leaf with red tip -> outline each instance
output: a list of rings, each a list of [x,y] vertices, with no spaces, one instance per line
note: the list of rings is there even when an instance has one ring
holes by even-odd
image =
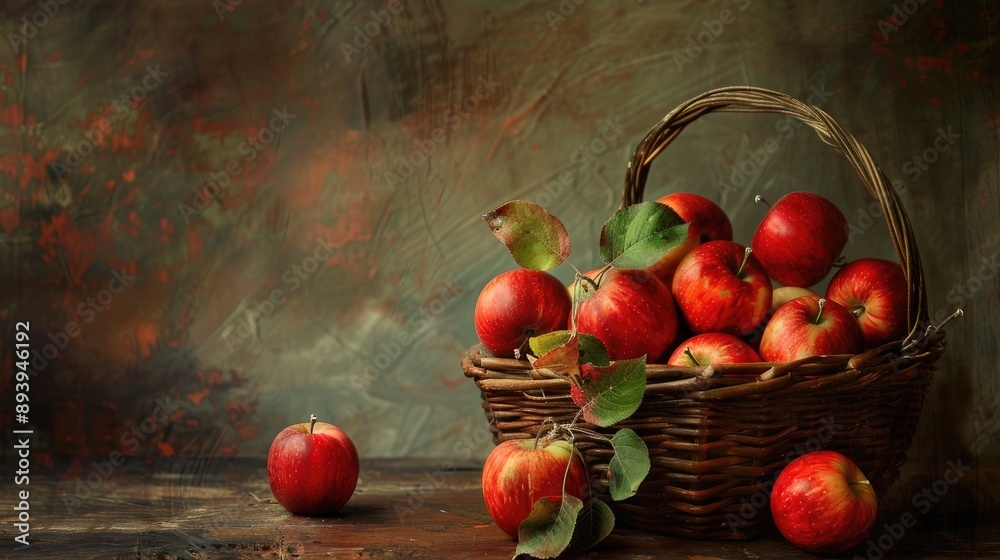
[[[618,210],[605,224],[601,231],[599,252],[604,263],[613,264],[618,268],[645,268],[655,263],[668,252],[682,245],[687,238],[689,225],[669,206],[656,202],[644,202]]]
[[[600,366],[610,365],[610,361],[604,344],[595,336],[584,333],[577,333],[579,353],[579,364],[591,363]],[[560,330],[533,337],[529,341],[530,348],[534,354],[540,358],[554,349],[567,343],[572,335],[572,330]]]
[[[546,370],[561,377],[569,379],[575,385],[579,386],[580,369],[579,364],[579,337],[571,336],[566,342],[550,350],[533,362],[532,367],[536,370]]]
[[[568,233],[563,223],[540,206],[530,202],[515,200],[506,203],[482,216],[495,235],[508,249],[515,262],[525,268],[542,271],[551,269],[565,261],[570,253],[570,243]]]
[[[582,388],[585,398],[585,402],[582,408],[585,421],[604,427],[610,426],[631,416],[640,406],[646,385],[645,357],[635,359],[615,361],[611,366],[594,368],[595,378],[584,384]]]

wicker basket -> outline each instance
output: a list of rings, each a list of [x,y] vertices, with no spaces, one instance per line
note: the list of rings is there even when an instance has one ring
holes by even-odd
[[[635,150],[624,183],[623,207],[640,202],[651,162],[690,122],[709,112],[758,112],[790,115],[813,128],[822,140],[844,155],[857,171],[862,182],[881,205],[895,249],[909,283],[908,320],[911,327],[905,339],[856,355],[822,356],[789,363],[736,364],[704,369],[647,365],[647,387],[641,408],[631,417],[608,431],[581,425],[608,434],[625,427],[635,430],[648,446],[653,468],[635,497],[613,505],[621,523],[649,532],[707,539],[745,539],[753,536],[761,523],[770,520],[766,497],[779,470],[798,454],[822,448],[840,451],[853,459],[871,481],[879,496],[896,480],[914,434],[935,363],[945,348],[941,328],[929,325],[924,282],[919,257],[908,218],[894,190],[865,148],[823,111],[779,92],[754,87],[728,87],[707,92],[680,105],[658,123]],[[526,360],[500,359],[481,354],[477,344],[462,361],[464,372],[480,388],[484,408],[495,442],[534,437],[546,419],[569,420],[578,410],[569,397],[569,383],[534,372]],[[600,440],[581,435],[575,440],[597,476],[605,470],[613,452]]]

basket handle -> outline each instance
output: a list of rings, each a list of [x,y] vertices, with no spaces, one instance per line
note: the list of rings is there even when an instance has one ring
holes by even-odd
[[[709,112],[770,113],[789,115],[810,126],[824,142],[846,157],[857,172],[863,184],[878,201],[881,206],[896,253],[908,283],[908,323],[911,329],[902,344],[904,348],[923,338],[929,325],[925,286],[921,263],[909,219],[896,192],[864,146],[848,133],[830,116],[819,108],[804,103],[786,94],[763,88],[747,86],[732,86],[708,91],[683,103],[668,114],[651,130],[635,150],[627,169],[621,206],[625,207],[641,202],[650,167],[655,157],[678,136],[685,126],[699,117]]]

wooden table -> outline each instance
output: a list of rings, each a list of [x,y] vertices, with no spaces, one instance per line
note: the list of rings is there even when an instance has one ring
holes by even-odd
[[[441,460],[369,460],[362,463],[362,478],[353,499],[335,516],[314,518],[291,515],[272,499],[261,461],[204,459],[185,459],[113,472],[88,498],[80,497],[71,510],[67,505],[77,492],[77,481],[31,476],[31,547],[11,547],[15,531],[10,523],[2,524],[3,546],[7,558],[222,559],[267,558],[414,559],[511,559],[516,544],[492,524],[481,499],[479,463],[463,464],[454,470]],[[580,558],[609,559],[687,558],[694,560],[726,559],[819,558],[796,549],[777,536],[765,536],[749,542],[704,542],[654,536],[619,528],[608,540]],[[1000,530],[995,525],[944,530],[911,530],[884,557],[917,558],[967,558],[977,556],[1000,556]],[[4,503],[11,503],[13,493],[4,488]]]

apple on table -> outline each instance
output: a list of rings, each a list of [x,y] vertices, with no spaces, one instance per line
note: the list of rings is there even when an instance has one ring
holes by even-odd
[[[585,468],[582,456],[569,442],[561,439],[549,441],[543,438],[539,443],[532,439],[508,440],[497,446],[488,456],[482,470],[482,486],[484,499],[488,512],[499,528],[512,537],[517,537],[520,524],[529,516],[536,502],[543,497],[558,502],[563,494],[564,484],[566,493],[585,501],[590,495],[589,476]]]
[[[841,454],[833,451],[824,450],[805,454],[791,461],[781,472],[775,482],[770,495],[770,508],[775,524],[784,537],[796,546],[811,553],[842,553],[851,550],[867,537],[876,519],[878,507],[876,494],[869,481],[853,461]]]
[[[267,459],[267,476],[271,490],[277,502],[293,513],[304,515],[323,515],[332,513],[344,506],[353,494],[359,477],[359,458],[356,448],[348,435],[335,426],[325,422],[317,422],[316,415],[311,415],[310,422],[295,424],[279,432],[270,446]]]

